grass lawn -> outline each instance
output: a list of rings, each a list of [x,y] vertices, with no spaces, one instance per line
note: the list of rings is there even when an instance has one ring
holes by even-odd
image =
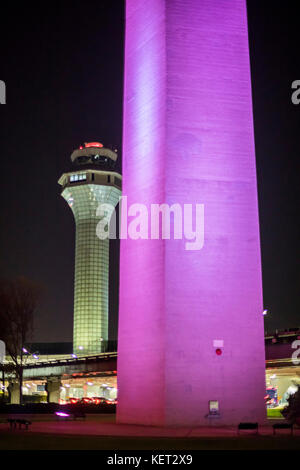
[[[278,407],[276,408],[268,408],[267,411],[267,417],[270,418],[283,418],[281,411],[285,408],[283,407]]]

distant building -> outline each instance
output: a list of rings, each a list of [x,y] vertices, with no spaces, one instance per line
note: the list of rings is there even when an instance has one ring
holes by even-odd
[[[278,330],[274,333],[266,333],[265,337],[266,359],[266,375],[267,395],[275,391],[275,397],[268,402],[268,407],[285,406],[289,395],[294,393],[300,385],[300,328],[291,328],[287,330]]]
[[[64,403],[77,399],[96,397],[105,397],[109,399],[115,399],[117,395],[117,342],[111,342],[109,347],[110,352],[94,356],[74,358],[72,354],[72,343],[36,343],[26,344],[27,354],[24,373],[23,392],[26,402],[54,401]],[[295,392],[300,384],[300,327],[287,330],[265,334],[266,364],[266,387],[265,400],[269,416],[274,415],[280,417],[280,410],[287,405],[288,396]],[[11,393],[10,401],[18,404],[19,394],[18,384],[14,382],[14,374],[7,374],[5,383],[7,391],[10,383]],[[244,399],[245,408],[251,405]],[[235,383],[233,383],[232,391],[233,395],[235,391]],[[249,378],[249,388],[252,382]],[[245,364],[246,370],[249,365]],[[139,394],[138,389],[135,396]]]

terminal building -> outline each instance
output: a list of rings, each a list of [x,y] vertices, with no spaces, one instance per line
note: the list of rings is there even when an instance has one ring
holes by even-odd
[[[66,403],[85,398],[89,401],[102,397],[114,401],[117,397],[117,345],[111,348],[116,350],[96,355],[74,357],[72,343],[42,343],[28,345],[28,349],[40,354],[35,360],[30,354],[24,370],[23,395],[25,403],[35,402],[47,402]],[[300,384],[300,328],[294,328],[288,330],[265,334],[266,359],[266,404],[270,415],[274,411],[279,410],[286,405],[289,395],[295,392]],[[18,402],[17,387],[12,376],[7,375],[5,382],[5,390],[10,393],[10,403]],[[137,396],[140,390],[136,390]]]

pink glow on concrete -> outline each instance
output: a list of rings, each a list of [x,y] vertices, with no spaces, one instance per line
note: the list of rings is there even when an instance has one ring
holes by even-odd
[[[214,438],[218,437],[233,438],[234,440],[243,439],[248,435],[255,439],[262,439],[266,436],[270,436],[274,439],[272,425],[278,420],[273,420],[268,425],[259,427],[259,436],[253,436],[253,431],[244,431],[238,436],[236,426],[214,428],[208,427],[160,427],[136,425],[116,424],[114,415],[107,415],[87,416],[85,421],[56,420],[50,421],[51,417],[49,414],[45,421],[45,415],[41,416],[35,415],[33,420],[31,416],[32,423],[30,427],[30,434],[66,435],[73,436],[78,435],[83,437],[88,436],[119,437],[153,437],[194,438],[209,437]],[[0,422],[0,439],[2,434],[10,433],[7,422]],[[285,439],[290,437],[290,430],[281,430],[275,438],[277,442],[281,435]],[[300,429],[294,428],[294,436],[290,438],[299,444],[300,434]],[[21,431],[17,430],[13,433],[24,433],[28,434],[28,431]],[[199,442],[200,449],[204,443]],[[2,414],[3,420],[7,417]],[[23,415],[25,418],[29,416]],[[295,449],[297,445],[295,442]]]
[[[128,205],[137,202],[148,206],[152,203],[197,203],[205,205],[205,242],[202,250],[189,252],[184,249],[185,240],[121,240],[118,382],[118,422],[154,425],[207,425],[208,402],[218,399],[221,418],[214,424],[231,424],[243,421],[263,421],[265,412],[264,405],[265,390],[263,316],[258,215],[246,6],[245,0],[127,0],[126,15],[123,170],[123,195],[128,196]],[[213,345],[215,339],[224,340],[222,355],[218,356]]]
[[[56,415],[62,417],[69,417],[70,415],[70,414],[63,412],[55,412]]]

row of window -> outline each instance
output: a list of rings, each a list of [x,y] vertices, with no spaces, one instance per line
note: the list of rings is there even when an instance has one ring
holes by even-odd
[[[86,180],[87,178],[87,177],[86,173],[82,174],[75,174],[70,176],[70,182],[74,182]]]
[[[83,181],[87,180],[87,174],[85,173],[81,174],[75,174],[70,176],[70,180],[71,184],[73,182]],[[121,179],[115,176],[114,179],[114,183],[117,187],[121,188],[122,186]],[[111,175],[107,175],[107,183],[111,183]],[[92,173],[91,176],[91,180],[94,181],[94,173]]]

